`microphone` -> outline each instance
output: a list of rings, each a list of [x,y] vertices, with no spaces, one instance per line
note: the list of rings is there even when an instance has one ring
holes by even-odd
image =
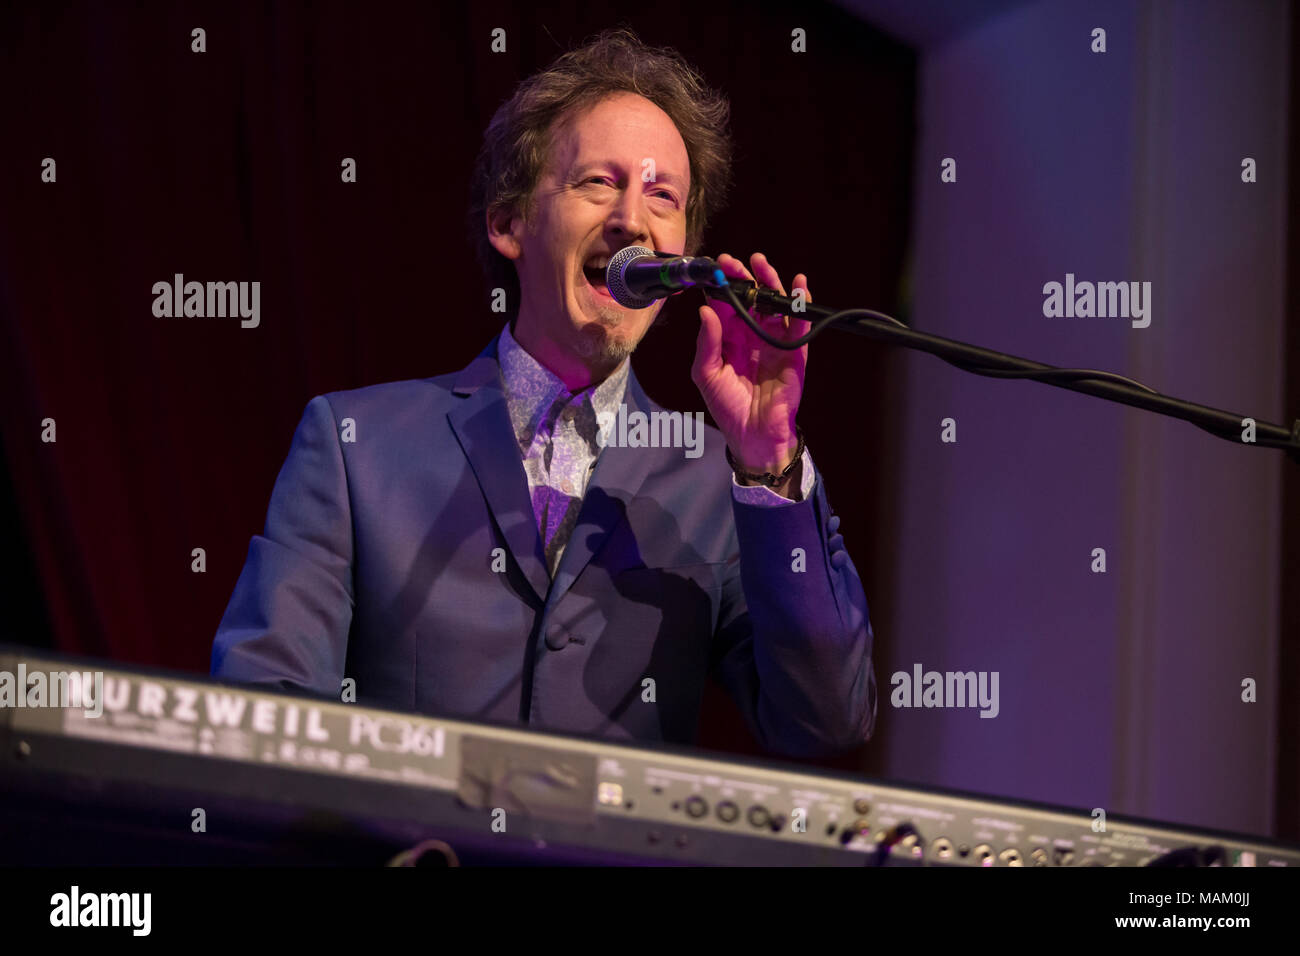
[[[706,257],[675,256],[657,252],[642,246],[629,246],[617,252],[609,261],[606,272],[607,289],[615,301],[627,308],[638,309],[645,308],[657,300],[698,285],[717,287],[726,286],[728,280],[713,260]]]

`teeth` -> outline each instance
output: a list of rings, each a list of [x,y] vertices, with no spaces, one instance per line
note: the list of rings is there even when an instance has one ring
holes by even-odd
[[[598,256],[589,259],[586,264],[588,268],[596,268],[603,269],[607,267],[609,262],[609,256]]]

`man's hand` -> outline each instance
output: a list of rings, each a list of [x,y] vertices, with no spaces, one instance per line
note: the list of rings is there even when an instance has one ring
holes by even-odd
[[[730,306],[713,299],[715,306],[704,305],[699,309],[700,327],[691,375],[738,465],[749,472],[779,474],[791,463],[797,444],[795,421],[805,377],[808,345],[796,350],[781,350],[762,341]],[[727,277],[756,280],[758,284],[786,293],[777,272],[760,252],[751,256],[752,275],[737,258],[723,254],[716,261]],[[791,340],[806,334],[811,324],[805,318],[755,314],[761,328],[778,339]],[[794,277],[794,289],[803,289],[806,301],[811,301],[804,274]]]

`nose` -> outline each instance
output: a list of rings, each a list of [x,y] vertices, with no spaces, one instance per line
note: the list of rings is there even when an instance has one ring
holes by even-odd
[[[649,218],[644,203],[644,193],[639,182],[633,181],[623,189],[617,202],[611,210],[605,226],[607,237],[615,248],[620,248],[630,245],[650,246],[650,237],[648,227]]]

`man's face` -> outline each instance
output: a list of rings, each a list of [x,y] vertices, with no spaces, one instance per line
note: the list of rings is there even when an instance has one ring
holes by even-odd
[[[522,215],[500,219],[490,233],[494,246],[516,264],[522,295],[514,337],[535,357],[572,386],[604,377],[632,352],[650,326],[663,302],[636,311],[616,304],[605,286],[605,266],[614,252],[633,244],[677,254],[684,253],[686,228],[685,207],[690,185],[688,151],[670,116],[640,95],[615,94],[584,110],[561,118],[553,129],[549,155],[529,205]]]

